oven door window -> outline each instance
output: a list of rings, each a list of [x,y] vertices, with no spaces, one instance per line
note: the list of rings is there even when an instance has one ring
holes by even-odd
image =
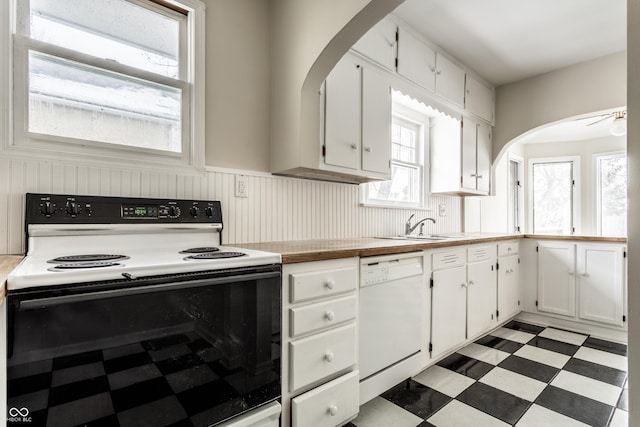
[[[96,423],[102,425],[213,425],[280,397],[280,285],[279,272],[245,279],[238,277],[209,281],[205,280],[93,292],[50,295],[26,294],[9,297],[8,418],[21,418],[26,411],[33,425],[80,425]]]

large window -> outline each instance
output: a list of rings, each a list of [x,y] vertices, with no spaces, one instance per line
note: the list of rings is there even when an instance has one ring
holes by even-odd
[[[196,130],[194,109],[197,93],[198,73],[202,66],[195,58],[196,47],[195,14],[202,14],[204,6],[195,0],[165,1],[135,0],[16,0],[17,24],[14,48],[14,94],[15,106],[14,123],[15,145],[30,148],[90,154],[122,152],[126,158],[148,159],[150,155],[192,164],[195,158],[194,147],[199,134]]]
[[[558,159],[534,159],[530,161],[532,201],[532,227],[533,233],[542,234],[551,234],[568,235],[576,233],[578,224],[578,214],[579,204],[577,200],[579,192],[577,188],[577,180],[580,160],[571,158]]]
[[[626,236],[627,232],[627,161],[626,154],[622,153],[602,155],[595,156],[596,164],[596,191],[597,231],[599,235],[610,236]]]
[[[422,205],[423,191],[424,135],[424,125],[395,115],[392,121],[391,144],[391,180],[366,184],[365,197],[365,202],[371,204],[389,205],[409,207],[418,207]]]

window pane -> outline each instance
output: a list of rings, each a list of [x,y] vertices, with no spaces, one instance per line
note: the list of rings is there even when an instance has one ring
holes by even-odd
[[[572,162],[559,162],[557,163],[538,163],[533,165],[533,199],[534,233],[547,234],[572,234],[573,197],[572,192]]]
[[[626,236],[627,230],[627,165],[626,156],[622,155],[620,156],[599,158],[600,206],[601,235],[610,236]]]
[[[179,45],[180,21],[123,0],[30,0],[30,37],[39,40],[101,58],[107,59],[173,78],[178,78],[179,70]]]
[[[420,192],[419,181],[420,177],[419,168],[396,164],[392,163],[392,171],[391,169],[392,179],[388,181],[369,183],[369,199],[385,201],[392,201],[412,203],[420,203]]]
[[[28,131],[37,133],[168,151],[181,153],[181,90],[132,78],[37,52],[29,52],[29,116]]]

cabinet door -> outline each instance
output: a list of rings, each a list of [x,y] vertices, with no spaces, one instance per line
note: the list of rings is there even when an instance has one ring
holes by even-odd
[[[491,129],[488,125],[482,124],[478,124],[476,131],[476,189],[486,194],[488,194],[490,190],[491,176],[491,160],[492,152]]]
[[[442,55],[438,54],[436,64],[436,93],[461,107],[464,105],[465,85],[465,73],[463,69]]]
[[[399,74],[419,85],[431,91],[435,90],[436,52],[410,33],[400,27],[398,29],[398,64],[397,69]]]
[[[575,317],[575,244],[569,243],[557,243],[539,243],[538,248],[538,299],[537,303],[539,311]]]
[[[477,169],[476,161],[477,157],[477,147],[476,143],[477,135],[477,123],[472,120],[465,117],[463,120],[462,135],[462,187],[466,189],[476,190],[477,185],[476,181]]]
[[[431,327],[432,359],[437,357],[465,340],[466,318],[466,266],[459,267],[433,272],[434,285],[432,291],[432,316]]]
[[[624,250],[622,246],[608,245],[597,245],[577,244],[577,275],[579,306],[579,317],[582,319],[622,326],[623,322],[624,287]]]
[[[376,62],[391,70],[395,70],[395,62],[397,53],[396,32],[396,24],[386,19],[380,22],[373,27],[357,42],[353,45],[353,49]]]
[[[369,67],[365,67],[362,71],[363,84],[362,89],[362,170],[382,174],[389,177],[390,171],[391,141],[391,94],[390,77]]]
[[[327,78],[325,84],[325,164],[352,169],[360,169],[361,121],[361,65],[351,55],[346,55],[336,65]]]
[[[497,307],[495,259],[467,264],[467,271],[467,338],[472,338],[488,330],[495,325],[496,321],[495,315]]]
[[[497,272],[498,294],[498,320],[502,321],[511,317],[520,311],[519,266],[519,258],[517,254],[501,257],[498,259],[499,267]]]
[[[493,90],[482,83],[472,76],[467,74],[465,86],[466,90],[465,97],[465,109],[471,113],[489,122],[493,123],[494,117],[494,101]]]

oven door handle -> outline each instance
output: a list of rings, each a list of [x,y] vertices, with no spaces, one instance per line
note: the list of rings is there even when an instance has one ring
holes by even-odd
[[[167,291],[179,288],[184,289],[198,287],[233,283],[237,282],[267,279],[280,277],[280,272],[266,272],[262,273],[254,273],[216,278],[201,279],[189,281],[184,281],[128,288],[124,289],[116,289],[61,296],[23,300],[19,302],[19,310],[24,310],[41,309],[53,306],[79,302],[96,300],[156,292]]]

